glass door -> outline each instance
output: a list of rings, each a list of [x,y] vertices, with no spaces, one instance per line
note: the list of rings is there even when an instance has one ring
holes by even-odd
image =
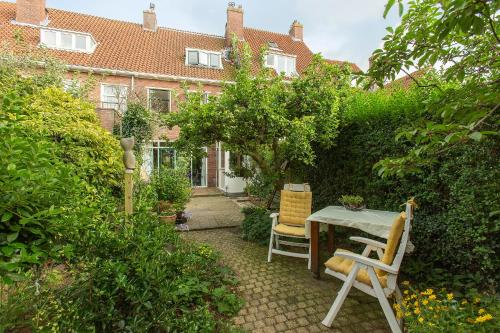
[[[207,187],[207,157],[193,157],[191,160],[191,183],[193,187]],[[205,152],[207,151],[207,148],[204,148]]]

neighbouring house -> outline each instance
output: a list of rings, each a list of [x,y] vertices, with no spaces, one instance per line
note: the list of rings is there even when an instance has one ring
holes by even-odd
[[[62,60],[69,70],[68,79],[72,73],[77,72],[81,75],[92,73],[100,80],[90,95],[103,126],[111,131],[121,114],[126,111],[126,101],[132,94],[143,96],[150,108],[157,112],[177,112],[176,100],[182,99],[184,92],[182,85],[186,83],[191,90],[202,89],[205,97],[220,93],[222,83],[230,81],[235,69],[227,58],[233,36],[248,43],[256,56],[263,45],[269,48],[264,65],[290,76],[300,75],[312,59],[313,54],[303,40],[303,27],[297,20],[291,24],[288,34],[265,31],[244,26],[244,13],[242,7],[229,2],[224,36],[220,36],[161,27],[157,23],[154,5],[143,11],[143,24],[121,21],[55,9],[46,8],[46,0],[18,0],[14,3],[0,2],[0,42],[12,43],[21,35],[23,41],[29,45],[46,48],[50,54]],[[241,163],[241,159],[222,149],[221,143],[215,143],[207,149],[207,158],[190,160],[191,170],[190,174],[192,185],[196,187],[217,187],[228,193],[243,192],[245,184],[242,178],[232,178],[227,175],[234,163]],[[145,151],[143,170],[147,175],[164,165],[176,165],[176,153],[170,146],[170,142],[178,137],[179,129],[160,128],[156,132],[153,140]],[[348,64],[355,70],[360,70],[355,64]],[[335,63],[343,62],[330,60]]]

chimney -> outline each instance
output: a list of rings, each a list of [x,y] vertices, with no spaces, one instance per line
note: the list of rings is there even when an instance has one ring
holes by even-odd
[[[244,40],[243,25],[243,10],[240,4],[237,8],[234,2],[229,2],[227,10],[227,20],[225,32],[226,46],[231,46],[233,35],[235,35],[240,40]]]
[[[291,26],[289,31],[289,35],[296,41],[303,41],[303,25],[299,22],[296,20],[295,19]]]
[[[150,7],[148,10],[144,10],[143,13],[143,29],[147,31],[151,31],[156,32],[157,28],[157,22],[155,10],[155,5],[152,3],[150,3]]]
[[[47,19],[46,4],[46,0],[16,0],[16,22],[20,23],[36,25],[41,25],[45,24]]]

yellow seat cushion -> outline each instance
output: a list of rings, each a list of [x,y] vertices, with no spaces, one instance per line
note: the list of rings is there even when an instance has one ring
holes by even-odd
[[[292,226],[286,225],[280,223],[273,228],[274,231],[279,234],[286,235],[301,237],[305,237],[305,227]]]
[[[394,258],[404,227],[406,218],[406,212],[401,212],[395,219],[391,227],[382,259],[380,261],[385,264],[392,265]],[[341,273],[347,276],[353,268],[354,261],[345,258],[333,256],[325,264],[326,267],[333,271]],[[360,269],[356,278],[360,282],[372,286],[371,281],[366,269]],[[387,272],[379,269],[374,269],[383,288],[387,287]],[[336,251],[343,251],[350,252],[350,251],[339,249]]]
[[[333,271],[338,272],[347,276],[351,271],[354,265],[354,261],[342,257],[334,256],[328,260],[325,264],[326,267]],[[356,280],[369,286],[372,286],[371,281],[366,269],[360,269],[356,278]],[[377,274],[380,282],[383,288],[387,287],[387,279],[386,275],[382,275]],[[336,251],[341,251],[350,252],[350,251],[339,249]]]
[[[280,206],[279,223],[284,224],[298,226],[305,226],[305,220],[311,215],[312,203],[312,192],[297,192],[286,190],[281,190]]]

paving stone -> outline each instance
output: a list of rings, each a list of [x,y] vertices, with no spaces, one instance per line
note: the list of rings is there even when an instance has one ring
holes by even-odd
[[[245,332],[292,332],[296,333],[307,332],[330,332],[354,333],[373,332],[382,333],[391,331],[376,298],[352,289],[331,328],[324,327],[321,322],[333,303],[342,282],[323,273],[321,280],[316,280],[304,265],[304,261],[296,258],[274,255],[272,263],[267,263],[267,247],[241,240],[238,228],[225,228],[186,232],[182,234],[186,239],[210,244],[222,253],[222,262],[234,270],[240,283],[237,289],[246,302],[244,307],[233,320],[234,324],[240,326]],[[238,211],[225,212],[223,217],[216,217],[218,208],[212,206],[205,220],[197,219],[199,224],[212,221],[209,216],[221,222],[226,216],[241,214],[234,204],[231,209]],[[222,199],[231,200],[224,197],[209,197],[208,199]],[[194,199],[207,200],[206,196]],[[198,208],[202,202],[197,202]]]

